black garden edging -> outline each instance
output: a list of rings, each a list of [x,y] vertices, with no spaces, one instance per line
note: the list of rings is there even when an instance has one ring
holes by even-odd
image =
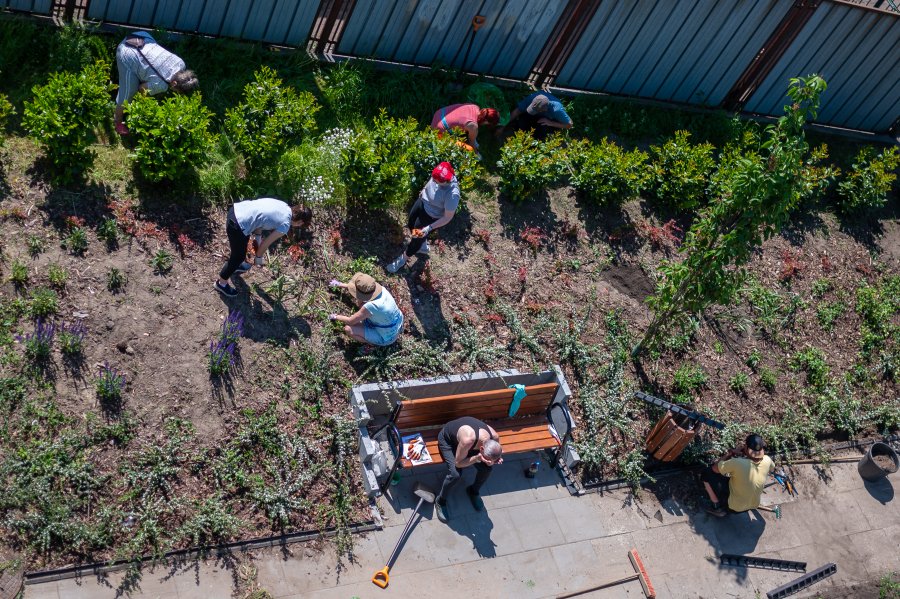
[[[883,442],[889,444],[895,444],[900,443],[900,433],[880,438],[876,437],[865,439],[853,439],[828,446],[824,450],[830,453],[850,449],[860,449],[868,446],[876,442]],[[620,478],[605,481],[594,479],[580,485],[580,492],[571,492],[578,495],[616,490],[632,486],[632,482]],[[700,469],[704,466],[695,464],[678,466],[659,470],[651,473],[654,479],[663,478],[677,474],[682,474],[694,470]],[[807,452],[798,452],[790,455],[794,459],[801,459],[813,456]],[[649,477],[641,478],[640,486],[644,486],[653,482]],[[782,454],[772,454],[773,459],[777,457],[786,457]]]
[[[164,562],[170,560],[189,560],[214,556],[218,557],[237,551],[241,552],[284,545],[321,538],[334,537],[337,533],[335,527],[323,530],[305,531],[233,542],[214,546],[176,550],[165,553],[161,558],[143,557],[138,561],[142,564],[153,562]],[[111,562],[103,562],[70,567],[33,572],[24,574],[24,584],[31,585],[62,580],[89,575],[99,575],[126,569],[135,560],[119,560]],[[373,520],[347,526],[349,532],[357,534],[382,529]]]

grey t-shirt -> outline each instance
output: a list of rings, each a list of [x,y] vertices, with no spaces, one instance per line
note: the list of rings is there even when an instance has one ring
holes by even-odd
[[[243,233],[248,236],[254,235],[257,230],[268,231],[274,230],[286,235],[290,229],[292,213],[291,209],[284,201],[266,197],[253,200],[248,200],[236,203],[233,206],[236,220]]]
[[[437,184],[433,178],[429,179],[420,194],[423,199],[423,203],[426,213],[433,218],[439,218],[443,216],[446,210],[456,212],[460,199],[460,192],[457,178],[454,176],[448,186],[442,187]]]
[[[139,31],[129,35],[144,38],[145,44],[143,48],[139,50],[123,42],[119,44],[116,55],[119,72],[119,90],[116,102],[118,106],[129,100],[136,94],[141,83],[145,83],[149,94],[154,95],[168,91],[168,83],[176,73],[186,68],[184,61],[179,57],[163,48],[146,32]]]

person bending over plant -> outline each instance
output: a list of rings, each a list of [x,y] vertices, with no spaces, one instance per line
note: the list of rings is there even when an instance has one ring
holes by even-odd
[[[387,266],[388,272],[395,273],[407,263],[408,259],[417,253],[428,254],[427,236],[430,232],[447,224],[453,219],[460,200],[459,183],[449,162],[442,162],[433,169],[431,178],[424,187],[410,210],[407,225],[411,232],[411,238],[406,251]]]
[[[219,273],[219,279],[214,283],[216,291],[228,297],[234,297],[239,293],[229,282],[230,277],[235,274],[241,275],[249,271],[253,266],[246,261],[248,244],[251,235],[264,236],[255,251],[256,255],[255,262],[258,266],[263,264],[263,256],[271,245],[290,231],[291,227],[300,227],[305,221],[305,208],[298,206],[291,207],[283,201],[274,198],[264,197],[253,200],[247,200],[235,203],[229,210],[226,225],[226,231],[230,248],[229,258]]]
[[[499,115],[497,110],[493,108],[480,108],[475,104],[468,103],[464,104],[454,104],[440,108],[434,115],[430,127],[442,133],[454,130],[464,130],[467,136],[469,149],[475,151],[480,156],[477,150],[479,146],[477,139],[479,126],[484,125],[496,126],[499,121]]]
[[[329,314],[329,320],[344,323],[343,332],[356,341],[382,346],[390,345],[396,341],[403,327],[403,316],[390,292],[379,284],[370,275],[356,272],[347,284],[334,279],[328,285],[335,289],[346,289],[353,298],[359,310],[351,316]]]
[[[198,87],[198,81],[193,71],[187,70],[184,60],[160,46],[150,34],[144,31],[137,31],[128,35],[117,47],[116,58],[119,76],[119,86],[115,111],[115,131],[121,135],[126,135],[130,132],[123,122],[124,106],[138,91],[145,91],[152,95],[160,94],[170,89],[179,93],[190,93]]]
[[[511,114],[509,123],[507,127],[510,131],[527,130],[533,130],[535,138],[541,140],[557,130],[571,128],[573,123],[560,100],[548,92],[540,91],[530,94],[521,100]]]

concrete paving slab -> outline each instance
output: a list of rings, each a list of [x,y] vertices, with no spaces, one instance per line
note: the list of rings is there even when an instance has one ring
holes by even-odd
[[[504,597],[514,597],[518,599],[536,599],[555,595],[560,587],[562,577],[553,558],[550,548],[544,548],[536,550],[513,554],[498,559],[503,567],[507,568],[510,574],[502,586],[492,589],[497,596]]]
[[[874,578],[885,572],[890,571],[896,564],[896,549],[897,541],[889,538],[884,530],[878,529],[849,535],[849,539],[858,560],[862,562],[869,575]],[[893,551],[891,547],[892,541],[894,546]]]
[[[329,588],[369,580],[375,571],[383,567],[387,558],[383,555],[376,535],[369,533],[354,538],[354,561],[344,560],[339,567],[337,557],[333,547],[327,544],[322,551],[314,550],[309,555],[297,545],[293,550],[293,556],[287,557],[279,551],[273,558],[281,563],[283,574],[281,586],[268,587],[271,593],[275,589],[286,594],[303,593],[318,589]]]
[[[479,558],[491,558],[519,552],[523,550],[522,542],[517,532],[516,525],[507,509],[496,509],[478,513],[474,512],[464,517],[465,524],[470,534],[469,540],[475,552]],[[451,520],[450,525],[455,526],[455,520]]]
[[[805,505],[805,509],[791,509],[791,519],[799,522],[798,535],[806,543],[824,543],[830,539],[872,529],[868,519],[859,506],[851,492],[835,493],[830,497],[821,497],[816,500]],[[822,517],[822,513],[830,513],[834,516],[826,520]]]
[[[570,501],[569,498],[550,500],[549,504],[555,516],[566,543],[571,543],[606,536],[605,526],[594,504],[589,501]]]
[[[26,586],[24,590],[24,599],[59,599],[58,587],[57,582],[46,583]]]
[[[524,477],[523,473],[525,462],[506,464],[499,466],[504,470],[493,473],[481,490],[482,497],[487,508],[495,509],[529,504],[535,502],[535,497],[530,480]],[[463,485],[461,483],[458,488],[462,489]],[[460,496],[464,502],[465,497]]]
[[[378,597],[412,598],[419,597],[425,598],[438,597],[450,599],[454,594],[458,594],[458,590],[464,583],[463,575],[465,571],[448,567],[442,567],[420,572],[395,574],[391,573],[389,587],[384,590],[377,589],[374,584],[370,584],[368,589],[359,589],[364,594],[358,594],[359,598]],[[344,595],[349,598],[353,595]]]
[[[506,509],[515,527],[524,551],[553,546],[565,542],[565,538],[551,506],[549,502],[541,502],[510,507]]]
[[[647,528],[656,528],[686,522],[689,520],[690,515],[693,511],[682,502],[674,498],[668,498],[655,505],[649,510],[650,506],[636,506],[639,512],[644,519]],[[661,520],[655,516],[658,510]]]
[[[596,555],[597,566],[594,571],[602,580],[616,578],[629,574],[633,571],[627,554],[630,549],[636,548],[643,559],[642,548],[637,546],[636,541],[630,533],[590,540]]]
[[[680,571],[684,569],[686,563],[693,563],[702,562],[709,552],[709,544],[697,535],[685,524],[680,524],[658,529],[649,529],[630,533],[634,540],[634,544],[645,565],[649,570],[658,575]],[[627,556],[623,553],[624,564],[626,572],[631,568]]]
[[[587,495],[583,498],[592,504],[597,513],[597,517],[603,524],[608,535],[616,535],[648,528],[648,517],[652,518],[654,510],[646,517],[640,512],[634,500],[625,491],[616,491],[604,495],[598,494]]]
[[[228,597],[232,594],[234,586],[231,572],[219,563],[197,562],[193,566],[179,570],[167,580],[174,580],[176,589],[180,598],[187,599],[208,599],[212,597]]]
[[[433,522],[422,519],[412,530],[402,545],[399,556],[394,566],[394,570],[399,573],[415,572],[434,568],[434,557],[428,540],[431,535],[438,534],[438,528],[442,534],[446,533],[446,526],[439,521]],[[403,526],[394,526],[385,529],[374,536],[377,542],[381,554],[384,558],[382,562],[388,559],[403,530]],[[377,569],[385,565],[382,563]]]
[[[700,577],[695,569],[687,569],[672,573],[664,574],[657,576],[651,573],[651,581],[656,588],[658,597],[707,599],[752,598],[758,589],[757,582],[751,579],[751,572],[744,568],[733,569],[704,570]]]
[[[878,528],[884,525],[885,518],[900,518],[900,497],[896,497],[900,492],[900,482],[894,484],[888,477],[876,482],[865,481],[857,488],[847,492],[857,503],[859,509],[866,518],[871,528]]]
[[[272,589],[281,589],[285,578],[282,562],[274,552],[271,551],[260,555],[257,555],[253,565],[257,568],[257,581],[261,588]],[[277,593],[271,592],[274,596],[278,597]],[[300,555],[303,551],[301,547]]]
[[[597,566],[598,562],[597,554],[590,539],[558,546],[550,548],[551,554],[560,573],[560,582],[563,591],[573,591],[589,587],[601,580]]]
[[[480,557],[479,552],[490,537],[490,525],[492,521],[485,513],[465,518],[455,518],[445,525],[436,519],[427,530],[427,535],[423,535],[431,552],[432,564],[436,567],[446,566],[476,560]],[[471,526],[472,522],[477,527],[474,531]]]

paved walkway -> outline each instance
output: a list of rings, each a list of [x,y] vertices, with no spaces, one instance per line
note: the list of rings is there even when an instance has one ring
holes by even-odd
[[[801,496],[790,502],[778,486],[768,488],[763,503],[782,505],[782,520],[767,512],[752,512],[719,519],[684,505],[673,496],[660,500],[645,490],[639,504],[629,501],[626,491],[571,497],[553,472],[545,469],[532,481],[521,474],[530,459],[505,462],[483,489],[487,512],[475,513],[459,486],[451,500],[452,518],[449,527],[439,522],[428,505],[398,558],[387,590],[379,590],[369,580],[384,564],[414,506],[411,495],[412,477],[390,490],[396,499],[382,498],[386,529],[355,538],[357,561],[338,570],[333,550],[295,544],[287,549],[255,552],[259,586],[278,598],[302,599],[396,597],[429,599],[470,597],[481,590],[506,599],[548,598],[632,573],[626,551],[637,548],[660,598],[753,598],[799,575],[750,568],[719,568],[717,556],[722,553],[749,554],[808,562],[808,571],[834,561],[839,573],[797,597],[830,592],[841,597],[870,596],[839,591],[854,583],[870,583],[885,573],[900,570],[900,501],[894,497],[900,481],[900,474],[878,484],[866,483],[858,476],[855,464],[832,464],[827,484],[811,465],[797,466],[796,479]],[[146,572],[134,597],[165,599],[226,599],[232,595],[235,572],[221,562],[196,564],[184,570]],[[70,580],[26,587],[25,599],[111,598],[122,574],[111,574],[107,580]],[[581,596],[587,598],[643,597],[639,584],[635,582]],[[434,472],[418,479],[437,489],[440,476]]]

